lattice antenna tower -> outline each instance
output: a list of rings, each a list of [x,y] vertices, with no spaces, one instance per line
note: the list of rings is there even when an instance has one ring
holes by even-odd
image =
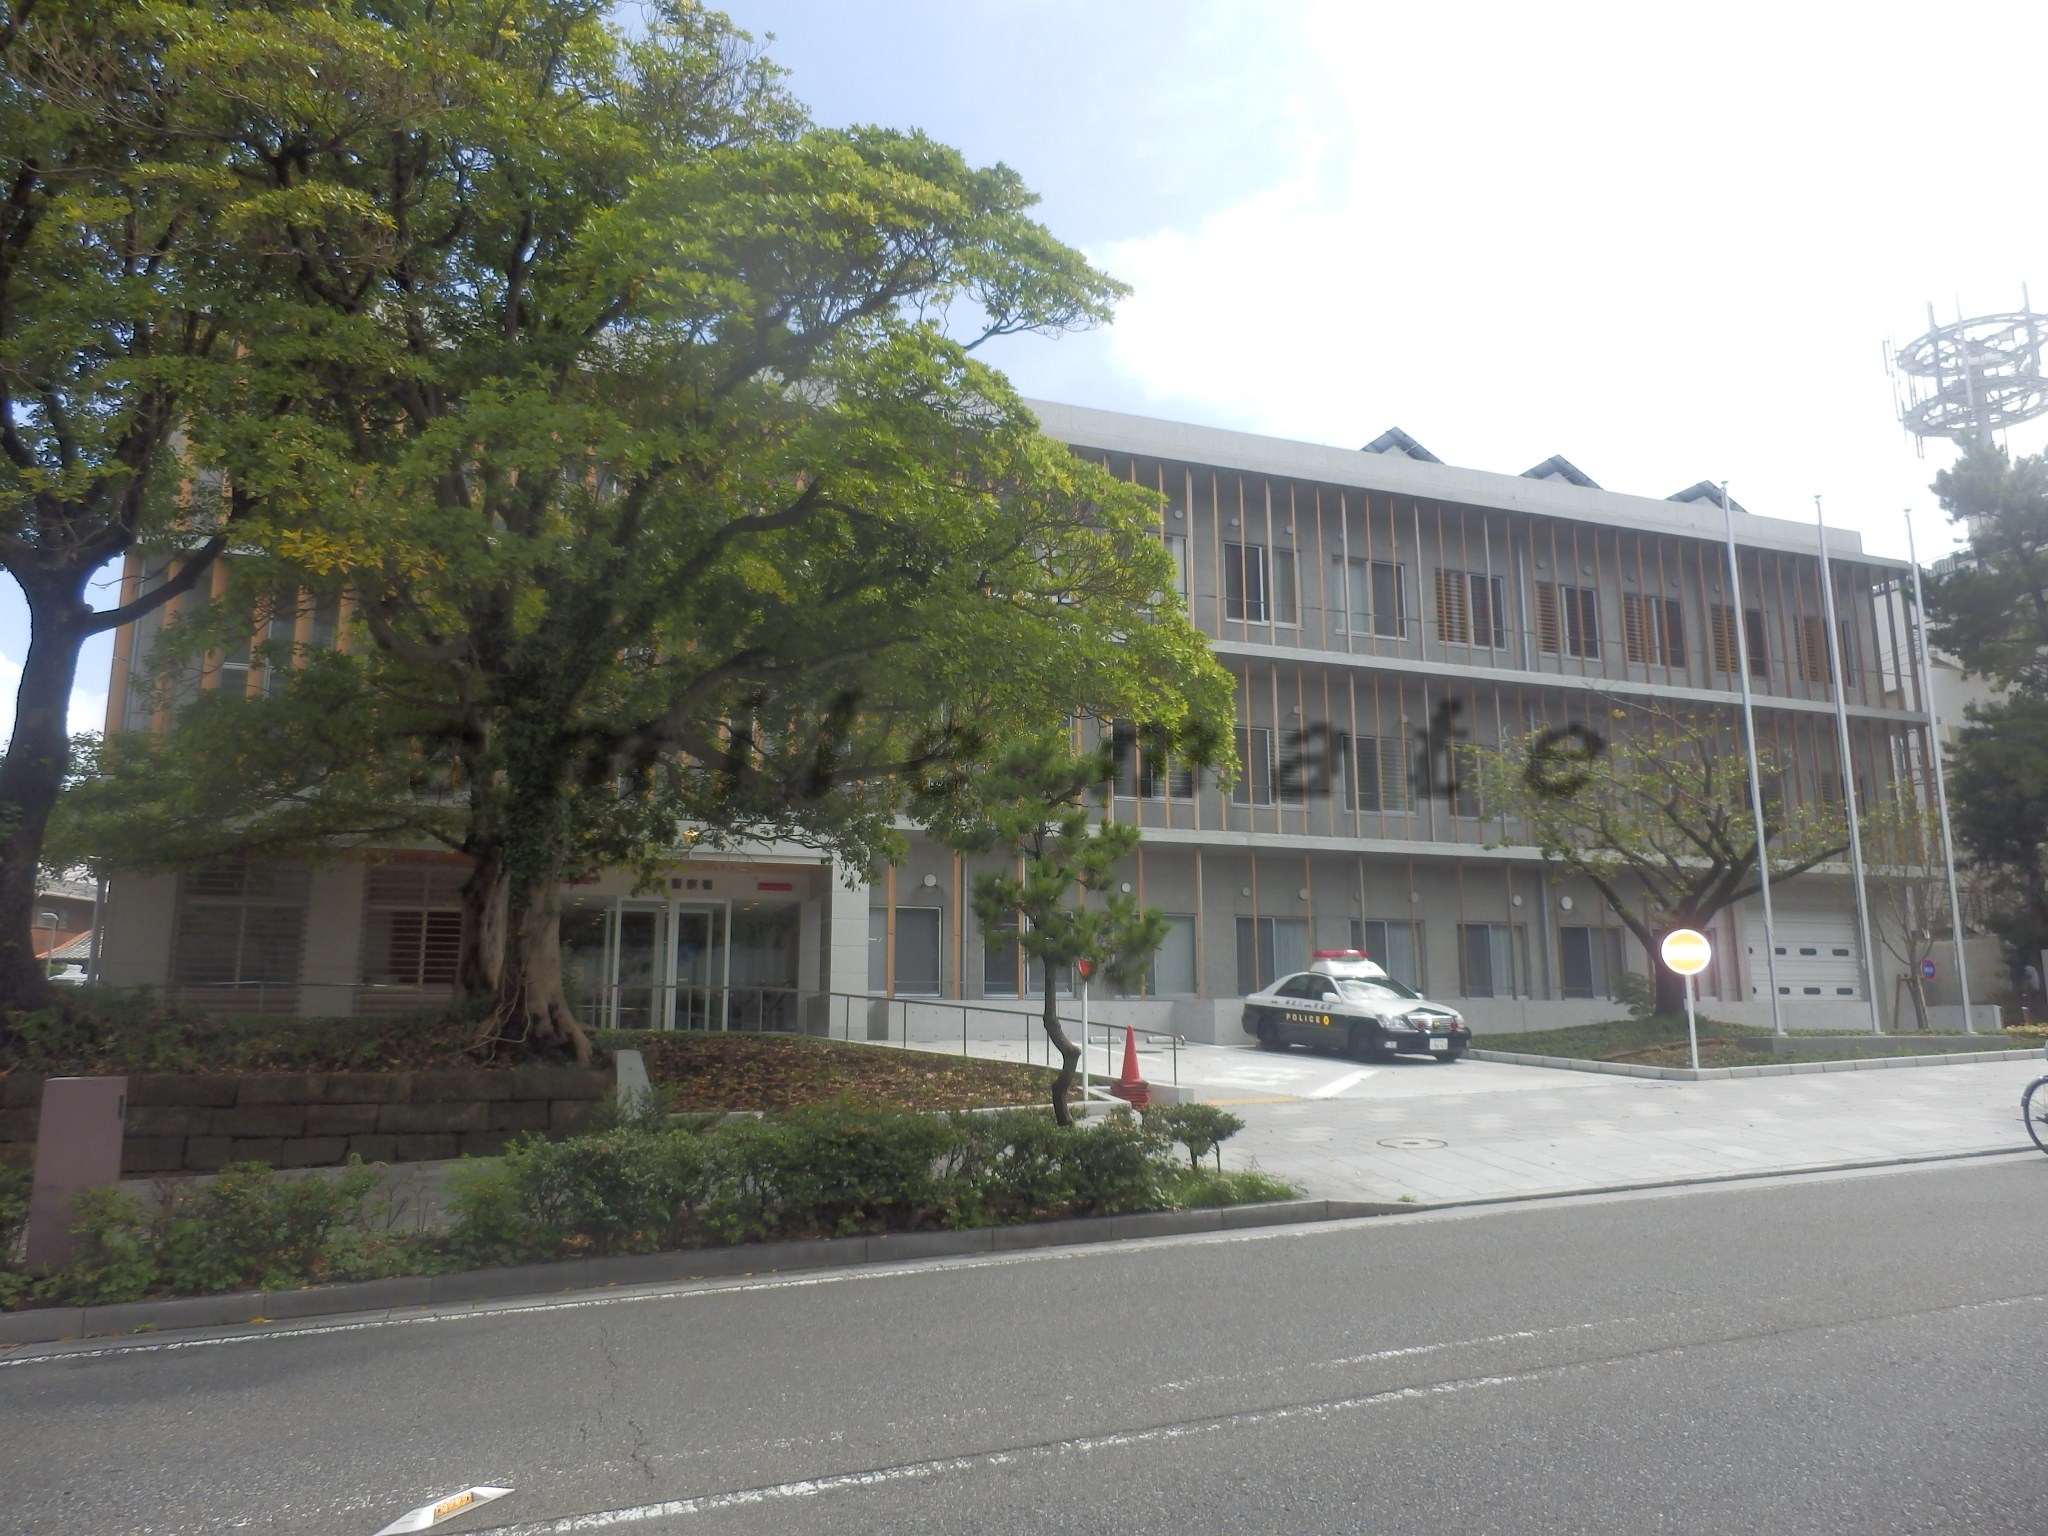
[[[2020,311],[1961,318],[1947,326],[1937,323],[1931,302],[1928,307],[1928,332],[1901,347],[1885,344],[1886,364],[1900,421],[1922,452],[1929,437],[1963,444],[1995,441],[1995,433],[2048,414],[2048,376],[2044,376],[2043,353],[2048,344],[2048,316],[2033,311],[2024,286]]]

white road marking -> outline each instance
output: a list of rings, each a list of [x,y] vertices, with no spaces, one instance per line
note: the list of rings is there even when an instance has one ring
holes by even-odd
[[[1349,1073],[1306,1093],[1304,1097],[1311,1099],[1323,1099],[1333,1097],[1374,1075],[1377,1069],[1366,1068]]]
[[[479,1530],[472,1536],[569,1536],[657,1519],[680,1517],[925,1478],[948,1472],[1000,1467],[1020,1462],[1177,1440],[1234,1429],[1302,1419],[1322,1419],[1344,1412],[1408,1402],[1535,1379],[1561,1369],[1549,1367],[1527,1372],[1470,1378],[1389,1390],[1358,1397],[1221,1415],[1212,1418],[957,1457],[942,1458],[835,1475]]]

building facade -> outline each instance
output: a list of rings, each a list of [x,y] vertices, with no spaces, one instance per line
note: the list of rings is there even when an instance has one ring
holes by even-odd
[[[1539,725],[1599,722],[1632,701],[1730,717],[1739,703],[1737,624],[1742,625],[1760,740],[1771,744],[1788,798],[1837,802],[1851,782],[1866,805],[1925,784],[1928,722],[1912,655],[1907,566],[1863,553],[1857,535],[1829,530],[1836,626],[1826,620],[1814,526],[1734,512],[1743,613],[1730,602],[1723,505],[1705,483],[1664,501],[1604,491],[1560,457],[1519,476],[1448,467],[1398,431],[1357,452],[1047,403],[1035,406],[1050,436],[1161,496],[1159,535],[1173,553],[1190,615],[1237,682],[1238,783],[1183,768],[1131,736],[1101,813],[1144,830],[1122,883],[1172,924],[1142,994],[1108,1002],[1109,1016],[1201,1039],[1238,1039],[1236,999],[1328,947],[1363,947],[1422,992],[1455,1002],[1482,1031],[1531,1029],[1612,1016],[1619,977],[1648,960],[1592,887],[1549,866],[1450,769],[1458,744],[1509,742]],[[928,999],[972,1020],[1034,1009],[1044,978],[974,918],[968,896],[977,867],[911,831],[906,859],[867,885],[805,848],[675,858],[664,889],[636,889],[623,873],[564,891],[564,951],[573,994],[593,1023],[848,1028],[863,998]],[[414,1006],[450,983],[462,866],[442,856],[402,851],[318,867],[253,866],[111,882],[103,969],[106,979],[313,1013]],[[1868,1027],[1867,974],[1846,873],[1823,867],[1778,891],[1779,988],[1803,1027]],[[1721,915],[1703,991],[1718,1017],[1769,1023],[1760,921],[1744,907]],[[108,727],[159,728],[174,700],[140,681],[147,634],[118,638]],[[199,666],[178,687],[266,686],[246,654]],[[295,610],[301,641],[347,643],[347,613]],[[1838,747],[1829,650],[1840,655],[1851,745],[1846,765]]]

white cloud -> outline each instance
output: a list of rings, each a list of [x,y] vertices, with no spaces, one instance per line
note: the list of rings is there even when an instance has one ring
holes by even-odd
[[[2008,185],[2027,168],[1964,148],[1893,87],[1923,66],[1926,33],[1915,12],[1874,7],[1852,30],[1822,9],[1768,11],[1770,46],[1757,47],[1742,15],[1647,9],[1372,7],[1314,6],[1304,23],[1323,73],[1290,81],[1267,124],[1299,145],[1292,172],[1220,209],[1090,253],[1136,288],[1099,351],[1147,410],[1353,447],[1398,423],[1450,462],[1514,473],[1560,451],[1610,489],[1662,496],[1702,478],[1730,478],[1736,497],[1759,513],[1809,519],[1813,492],[1826,492],[1829,521],[1863,529],[1868,547],[1903,554],[1898,508],[1921,509],[1922,550],[1939,546],[1944,531],[1924,487],[1947,450],[1918,459],[1896,426],[1880,345],[1922,330],[1930,293],[1950,316],[2016,306],[2037,254],[2048,249],[2048,208]],[[1972,96],[1970,143],[2025,145],[2035,134],[2024,92]],[[2008,41],[2048,41],[2042,12],[2013,9]],[[2038,449],[2039,430],[2019,434],[2015,447]]]

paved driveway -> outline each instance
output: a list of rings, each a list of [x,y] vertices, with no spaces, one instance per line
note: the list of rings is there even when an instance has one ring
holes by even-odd
[[[1249,1125],[1226,1149],[1226,1164],[1256,1166],[1299,1183],[1313,1196],[1431,1203],[1508,1197],[1796,1169],[1909,1160],[2026,1147],[2017,1104],[2023,1085],[2043,1070],[2040,1059],[2030,1053],[2015,1060],[1695,1083],[1663,1082],[1473,1061],[1448,1066],[1419,1060],[1372,1067],[1367,1076],[1345,1082],[1359,1067],[1329,1060],[1255,1057],[1244,1070],[1298,1069],[1330,1095],[1232,1104]]]

